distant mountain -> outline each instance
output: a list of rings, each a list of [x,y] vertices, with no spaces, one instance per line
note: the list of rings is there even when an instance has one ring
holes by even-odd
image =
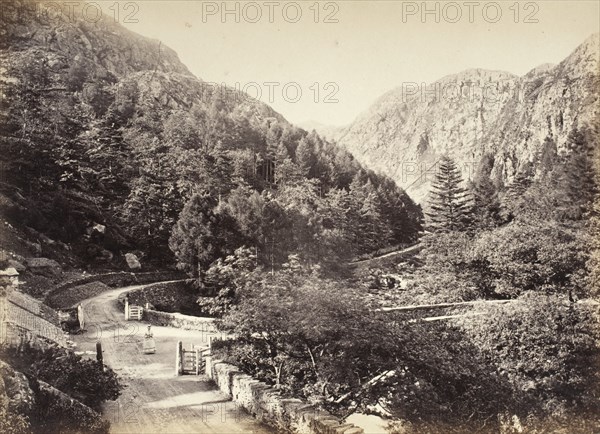
[[[556,144],[559,152],[564,149],[568,134],[577,125],[589,123],[598,117],[600,106],[598,101],[599,77],[599,34],[590,37],[559,65],[541,65],[522,77],[507,72],[473,69],[445,77],[425,87],[414,84],[406,84],[383,95],[350,125],[335,133],[335,139],[367,167],[390,176],[414,198],[422,201],[428,191],[436,163],[441,155],[448,154],[460,164],[466,179],[472,175],[483,155],[490,154],[494,163],[492,174],[499,183],[509,182],[527,162],[535,162],[545,138],[550,137]]]
[[[314,131],[318,133],[323,138],[331,140],[336,136],[341,128],[336,126],[324,124],[320,122],[313,120],[301,122],[296,125],[302,128],[309,132]]]

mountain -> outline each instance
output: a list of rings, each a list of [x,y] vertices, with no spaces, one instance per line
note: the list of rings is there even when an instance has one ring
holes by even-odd
[[[314,130],[322,137],[326,139],[333,139],[341,128],[336,126],[324,124],[320,122],[313,120],[301,122],[297,125],[309,132]]]
[[[127,266],[122,254],[131,251],[162,266],[174,264],[168,243],[172,228],[187,201],[196,193],[210,193],[217,201],[226,200],[231,190],[249,188],[251,192],[275,192],[286,175],[294,182],[303,182],[317,198],[333,189],[360,189],[364,185],[373,200],[376,194],[389,196],[388,201],[376,202],[390,217],[397,205],[409,220],[418,220],[419,211],[415,204],[389,180],[364,170],[349,153],[318,136],[293,125],[271,107],[231,88],[210,86],[190,73],[174,51],[157,41],[130,32],[107,15],[92,21],[83,14],[84,3],[74,3],[70,12],[58,14],[45,3],[33,0],[16,0],[0,13],[0,157],[0,214],[3,219],[0,252],[23,256],[48,256],[73,265],[111,268]],[[404,237],[415,237],[406,230],[396,224],[397,243],[405,242]],[[386,237],[378,237],[381,243],[389,242]],[[282,168],[275,174],[275,164]]]
[[[564,151],[569,132],[575,127],[590,123],[598,117],[599,59],[599,34],[590,37],[559,65],[541,65],[521,77],[507,72],[472,69],[448,76],[426,86],[406,84],[383,95],[350,125],[336,133],[335,139],[367,167],[390,176],[414,198],[421,202],[427,193],[439,156],[447,154],[457,161],[467,179],[473,176],[480,160],[485,155],[493,159],[492,176],[497,182],[507,184],[528,163],[535,162],[547,136],[555,142],[558,152]]]

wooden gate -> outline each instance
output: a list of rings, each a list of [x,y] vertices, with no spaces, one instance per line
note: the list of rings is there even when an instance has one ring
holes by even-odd
[[[176,366],[176,375],[200,375],[203,371],[205,362],[203,356],[209,349],[209,347],[196,347],[192,344],[190,349],[184,349],[181,341],[178,341],[177,345]]]
[[[133,305],[129,307],[129,319],[132,320],[141,320],[143,315],[143,307],[135,305]]]
[[[125,302],[124,312],[125,314],[125,320],[138,320],[138,321],[142,320],[143,314],[143,308],[142,306],[134,305],[130,305],[129,302],[128,297],[126,297]]]

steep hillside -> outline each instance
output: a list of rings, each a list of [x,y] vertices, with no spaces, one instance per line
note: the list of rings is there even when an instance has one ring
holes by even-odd
[[[491,154],[494,160],[493,175],[501,183],[508,183],[525,163],[535,161],[547,136],[554,141],[559,152],[564,149],[567,137],[574,126],[588,123],[598,115],[599,59],[599,34],[589,38],[559,65],[541,65],[522,77],[505,72],[474,69],[448,76],[426,86],[416,83],[408,83],[385,94],[351,124],[337,133],[336,139],[361,162],[390,176],[419,201],[427,192],[440,155],[448,154],[460,164],[466,178],[472,176],[483,154]]]
[[[284,119],[267,106],[255,100],[230,97],[221,89],[217,92],[192,75],[169,47],[129,31],[105,15],[99,20],[84,19],[81,2],[71,13],[57,14],[40,2],[24,0],[13,2],[2,13],[0,29],[0,86],[3,104],[0,113],[0,143],[3,174],[2,192],[3,212],[9,221],[35,230],[51,239],[62,241],[74,248],[75,258],[108,263],[122,248],[131,249],[140,247],[123,218],[123,206],[131,191],[130,183],[156,151],[147,140],[160,140],[163,126],[173,111],[195,110],[200,114],[204,113],[214,124],[227,121],[243,130],[242,135],[257,136],[264,119],[271,119],[285,123]],[[57,256],[51,249],[42,252],[38,250],[29,254]],[[35,237],[28,242],[45,245]]]
[[[355,190],[367,182],[370,190],[385,184],[390,193],[397,186],[362,169],[352,156],[314,134],[291,125],[268,105],[232,89],[212,87],[190,73],[170,48],[129,31],[106,16],[97,21],[84,19],[80,9],[70,14],[57,15],[47,11],[45,4],[32,0],[19,0],[0,19],[0,86],[3,104],[0,111],[0,163],[5,175],[0,180],[0,201],[3,220],[13,226],[8,247],[3,240],[2,247],[14,256],[48,256],[80,266],[106,267],[125,266],[124,253],[133,252],[164,267],[174,264],[167,242],[182,207],[196,193],[211,193],[219,202],[237,187],[248,186],[258,192],[277,189],[289,174],[295,183],[306,178],[323,194],[334,188],[348,188],[356,176]],[[400,202],[418,219],[419,210],[403,192],[397,192]],[[16,251],[15,244],[33,246],[28,252]],[[400,232],[395,242],[403,242]],[[282,168],[275,174],[275,163]]]

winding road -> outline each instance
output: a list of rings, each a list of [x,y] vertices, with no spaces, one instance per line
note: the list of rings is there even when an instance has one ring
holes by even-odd
[[[210,336],[216,335],[213,325],[208,321],[206,331],[189,331],[168,327],[152,326],[156,347],[156,354],[143,354],[142,345],[147,323],[133,321],[125,321],[123,311],[117,307],[118,294],[142,287],[138,285],[111,290],[82,302],[85,312],[85,334],[72,336],[76,346],[75,350],[95,359],[95,351],[97,339],[102,343],[104,363],[115,371],[126,386],[118,400],[106,402],[103,413],[106,419],[111,420],[111,433],[219,433],[223,434],[244,433],[266,434],[275,432],[257,421],[232,402],[202,375],[175,376],[175,349],[179,339],[187,349],[192,345],[207,346]]]

